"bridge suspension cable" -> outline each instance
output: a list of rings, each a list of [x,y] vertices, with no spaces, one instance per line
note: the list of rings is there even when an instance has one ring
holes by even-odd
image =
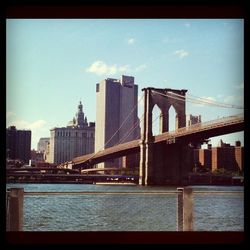
[[[144,116],[144,115],[143,113],[139,120],[130,128],[130,129],[119,141],[116,145],[123,143],[127,138],[139,125],[143,120]],[[152,125],[154,124],[156,120],[160,117],[161,113],[161,110],[157,116],[156,114],[156,118],[152,121]],[[140,134],[138,138],[135,139],[139,139],[140,138]]]
[[[186,100],[190,102],[192,102],[198,104],[210,105],[213,106],[226,108],[243,109],[244,109],[244,107],[235,105],[232,105],[215,101],[206,99],[204,98],[199,97],[189,94],[188,94],[185,96],[183,96],[179,94],[172,92],[168,92],[171,94],[164,94],[157,91],[153,90],[154,93],[161,95],[165,97],[171,98],[177,100],[185,102]]]
[[[129,130],[119,141],[116,145],[123,143],[129,136],[138,126],[142,121],[142,120],[144,116],[144,113],[139,120],[138,118],[138,120]],[[135,138],[138,139],[139,139],[139,138]],[[138,136],[140,137],[140,135]]]
[[[137,105],[139,104],[143,97],[143,95],[142,95],[139,100],[138,102],[131,111],[126,118],[119,128],[116,131],[105,144],[106,145],[87,159],[88,160],[90,160],[95,156],[102,150],[104,149],[107,144],[111,141],[114,136],[121,128],[125,123],[125,122],[132,113]],[[127,138],[139,125],[143,120],[144,116],[144,114],[142,114],[142,116],[137,121],[128,131],[119,141],[119,142],[112,146],[115,146],[124,142]],[[161,111],[157,116],[152,122],[152,124],[160,117]],[[140,133],[138,138],[135,139],[139,139],[140,137]]]
[[[143,113],[139,120],[128,130],[128,132],[119,140],[120,141],[113,146],[123,143],[124,141],[125,143],[125,141],[129,136],[139,125],[143,120],[144,116],[144,115]],[[152,124],[154,124],[156,120],[160,117],[161,112],[159,112],[159,113],[156,117],[152,122]],[[135,139],[139,139],[140,138],[140,134],[138,138]]]
[[[131,115],[142,100],[144,96],[145,95],[141,95],[141,96],[137,102],[134,106],[132,110],[131,110],[127,116],[123,121],[120,126],[109,139],[104,145],[104,146],[97,151],[86,160],[87,161],[88,159],[88,161],[92,159],[95,156],[101,151],[104,150],[108,143],[110,143],[110,142],[119,131],[124,125],[130,116]]]
[[[120,126],[110,138],[105,144],[103,148],[99,150],[101,150],[105,148],[105,147],[114,137],[124,125],[130,116],[134,111],[143,98],[143,94],[139,99],[137,103],[135,104],[133,108],[124,120]]]
[[[217,106],[227,108],[242,109],[244,109],[244,107],[232,104],[228,104],[212,100],[210,100],[196,96],[192,95],[193,94],[189,94],[187,95],[191,97],[187,97],[189,98],[193,98],[194,99],[201,100],[203,102],[207,102],[205,103],[211,104],[211,103]]]

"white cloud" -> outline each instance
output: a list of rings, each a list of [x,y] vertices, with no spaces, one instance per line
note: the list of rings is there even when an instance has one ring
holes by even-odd
[[[21,119],[11,119],[7,120],[7,127],[11,126],[15,126],[18,130],[26,129],[24,130],[31,130],[32,136],[31,135],[32,141],[32,148],[36,148],[36,145],[38,141],[41,137],[43,137],[48,134],[49,134],[49,130],[46,126],[47,122],[46,121],[41,119],[33,122],[29,122]],[[8,112],[7,111],[7,115],[10,113],[11,115],[15,113],[11,112]],[[16,118],[16,115],[15,116]]]
[[[228,96],[224,98],[224,102],[228,104],[242,106],[244,105],[244,101],[243,96],[235,96],[232,95]]]
[[[135,43],[135,39],[133,38],[129,38],[127,41],[127,42],[129,45],[133,45]]]
[[[29,127],[29,123],[27,121],[21,120],[14,120],[10,121],[7,121],[8,126],[14,126],[18,129],[30,129]]]
[[[147,67],[147,65],[146,64],[142,64],[134,67],[132,69],[130,65],[125,65],[119,66],[115,64],[113,65],[108,65],[104,62],[100,60],[98,60],[90,65],[86,70],[88,72],[93,73],[99,75],[114,75],[118,73],[138,72],[140,72],[146,69]]]
[[[167,86],[169,85],[167,84],[170,84],[169,80],[165,80],[167,79],[163,80],[163,84]]]
[[[209,97],[204,96],[200,98],[205,101],[203,105],[203,103],[199,103],[193,104],[194,106],[199,107],[203,107],[210,103],[213,104],[215,102],[220,103],[224,103],[228,105],[233,105],[241,107],[245,106],[244,105],[243,96],[235,96],[232,95],[221,98],[217,101],[214,97],[208,96]],[[223,95],[219,94],[217,96],[223,97]]]
[[[11,122],[11,120],[7,122],[8,126],[12,126],[10,125],[16,126],[17,129],[29,129],[33,131],[33,130],[42,129],[45,125],[47,122],[44,120],[39,120],[32,122],[31,123],[24,120],[12,120]]]
[[[111,67],[107,66],[104,62],[100,61],[95,61],[97,62],[92,63],[92,65],[85,70],[88,72],[94,73],[100,75],[112,72],[112,65]]]
[[[189,55],[189,52],[182,49],[181,50],[177,50],[173,53],[178,56],[179,56],[180,60],[181,59]]]
[[[238,84],[234,86],[236,89],[241,89],[239,90],[244,89],[244,83],[240,83],[242,84]]]
[[[10,111],[6,113],[6,116],[7,120],[13,119],[13,118],[17,115],[13,112]]]
[[[129,65],[125,65],[121,66],[113,65],[110,66],[108,65],[104,62],[100,60],[97,61],[91,64],[91,66],[86,69],[87,72],[94,73],[98,75],[105,75],[103,74],[113,75],[120,72],[122,73],[130,70],[130,66]]]
[[[228,96],[224,98],[224,102],[226,103],[230,103],[230,104],[234,102],[235,98],[234,96]]]
[[[147,68],[146,64],[142,64],[138,66],[135,68],[136,73],[137,72],[140,72],[146,69]]]
[[[125,66],[120,66],[118,69],[119,72],[123,72],[130,71],[131,70],[129,65],[123,65]]]
[[[217,100],[215,98],[210,96],[206,97],[207,96],[202,96],[201,99],[205,101],[207,103],[213,103]],[[195,103],[194,106],[200,107],[204,107],[206,104],[199,103]]]
[[[212,103],[216,101],[217,100],[213,97],[209,97],[211,96],[205,97],[206,96],[202,97],[204,100],[205,98],[208,103]]]
[[[30,124],[30,127],[33,131],[33,129],[40,129],[44,127],[47,122],[44,120],[38,120]]]

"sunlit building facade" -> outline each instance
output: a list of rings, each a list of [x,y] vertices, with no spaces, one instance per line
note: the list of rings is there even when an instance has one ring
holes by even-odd
[[[78,110],[75,116],[72,121],[70,121],[66,127],[54,128],[50,130],[50,142],[45,151],[46,161],[52,163],[59,164],[67,161],[71,161],[73,158],[94,152],[95,130],[95,122],[88,122],[86,117],[83,112],[83,106],[81,101],[78,106]]]
[[[134,82],[134,77],[130,76],[121,76],[121,79],[116,79],[108,78],[96,84],[96,124],[95,135],[95,153],[101,150],[115,145],[121,143],[127,142],[136,139],[140,138],[140,130],[138,118],[137,95],[138,97],[138,86]],[[125,161],[120,158],[98,164],[98,168],[109,167],[121,167],[123,162],[128,162],[130,161]]]

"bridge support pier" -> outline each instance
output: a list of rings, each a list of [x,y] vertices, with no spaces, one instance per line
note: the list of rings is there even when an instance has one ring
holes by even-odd
[[[193,155],[193,149],[184,143],[176,142],[171,144],[162,143],[154,146],[153,155],[155,160],[153,164],[154,168],[153,178],[156,185],[185,185],[185,179],[187,179],[188,173],[192,171]]]
[[[140,159],[139,178],[139,185],[145,185],[145,186],[154,184],[153,167],[154,162],[153,159],[153,143],[149,142],[151,143],[141,143],[140,148]]]
[[[145,185],[145,163],[146,149],[146,145],[142,142],[140,145],[140,159],[139,174],[139,185]]]
[[[192,171],[193,155],[193,150],[188,145],[180,143],[167,144],[165,143],[158,144],[148,143],[142,144],[140,146],[140,166],[139,181],[139,185],[185,185],[188,175],[188,173]]]

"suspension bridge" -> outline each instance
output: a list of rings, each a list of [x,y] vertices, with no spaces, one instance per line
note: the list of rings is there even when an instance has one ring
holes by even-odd
[[[186,102],[224,108],[239,109],[243,110],[243,107],[214,101],[190,95],[186,95],[187,90],[144,88],[143,102],[144,112],[140,119],[128,131],[119,141],[116,145],[106,148],[105,147],[119,131],[129,117],[134,111],[142,100],[141,98],[122,123],[113,135],[99,151],[94,153],[74,158],[72,161],[60,164],[58,168],[86,169],[94,167],[96,164],[124,156],[135,154],[140,154],[139,179],[139,185],[147,185],[178,184],[182,184],[188,174],[192,169],[192,158],[193,146],[206,141],[211,137],[242,131],[244,130],[244,115],[240,114],[221,118],[206,122],[196,124],[186,127]],[[176,129],[173,131],[169,131],[169,110],[172,105],[176,112]],[[139,126],[141,126],[141,137],[132,141],[126,142],[127,137]],[[158,119],[160,119],[159,135],[153,136],[152,125]],[[159,107],[160,113],[153,122],[152,116],[154,106]]]

